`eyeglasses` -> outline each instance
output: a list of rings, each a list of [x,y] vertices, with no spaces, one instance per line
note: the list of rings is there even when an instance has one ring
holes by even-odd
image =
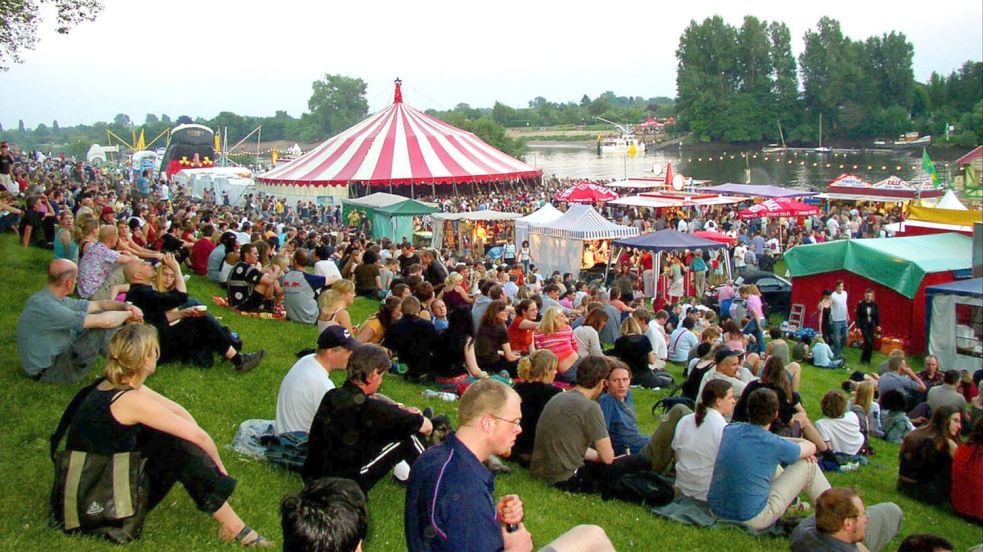
[[[497,420],[509,423],[513,425],[517,428],[521,426],[521,417],[514,420],[511,420],[490,414],[487,415]]]

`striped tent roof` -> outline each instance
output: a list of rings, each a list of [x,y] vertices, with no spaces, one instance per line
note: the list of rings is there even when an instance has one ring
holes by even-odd
[[[638,235],[638,228],[619,225],[608,220],[591,206],[584,204],[573,204],[564,215],[548,223],[530,225],[529,232],[556,237],[583,240],[623,238]]]
[[[258,181],[270,184],[317,186],[337,186],[349,184],[376,185],[441,184],[496,181],[541,176],[542,171],[513,158],[484,142],[474,135],[423,113],[403,103],[400,83],[397,79],[393,104],[326,141],[302,157],[259,176]]]

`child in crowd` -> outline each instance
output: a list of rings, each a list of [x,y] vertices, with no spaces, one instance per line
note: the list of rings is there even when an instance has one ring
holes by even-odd
[[[890,390],[881,398],[882,416],[882,423],[884,438],[888,443],[900,444],[906,435],[915,429],[906,412],[906,401],[904,396],[899,390]]]

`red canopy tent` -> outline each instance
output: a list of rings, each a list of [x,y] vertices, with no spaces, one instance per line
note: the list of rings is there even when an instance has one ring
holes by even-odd
[[[543,171],[513,158],[484,142],[472,133],[457,128],[404,104],[401,92],[401,80],[395,83],[394,103],[329,139],[299,158],[257,177],[257,181],[266,185],[321,187],[354,184],[373,186],[456,184],[505,181],[541,177]]]
[[[554,195],[554,199],[564,202],[590,204],[611,201],[619,198],[619,195],[611,190],[602,186],[588,182],[582,182],[570,188]]]
[[[742,210],[738,213],[740,219],[749,219],[767,217],[801,217],[815,215],[821,213],[818,207],[806,204],[798,201],[787,199],[771,199]]]
[[[734,243],[736,239],[722,233],[710,231],[699,231],[691,233],[694,236],[720,243],[729,244]]]

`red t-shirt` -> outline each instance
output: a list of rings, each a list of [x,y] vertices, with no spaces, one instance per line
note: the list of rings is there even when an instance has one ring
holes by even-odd
[[[983,522],[983,444],[963,444],[958,447],[952,462],[952,477],[951,500],[953,509],[959,514],[973,518],[978,521]]]
[[[519,324],[525,319],[519,316],[515,316],[508,328],[508,337],[511,348],[513,352],[521,354],[528,354],[531,345],[533,341],[533,334],[534,330],[530,329],[520,329]]]
[[[208,257],[217,245],[208,238],[201,238],[195,242],[192,248],[191,257],[192,268],[197,275],[203,276],[207,275],[208,267]]]

